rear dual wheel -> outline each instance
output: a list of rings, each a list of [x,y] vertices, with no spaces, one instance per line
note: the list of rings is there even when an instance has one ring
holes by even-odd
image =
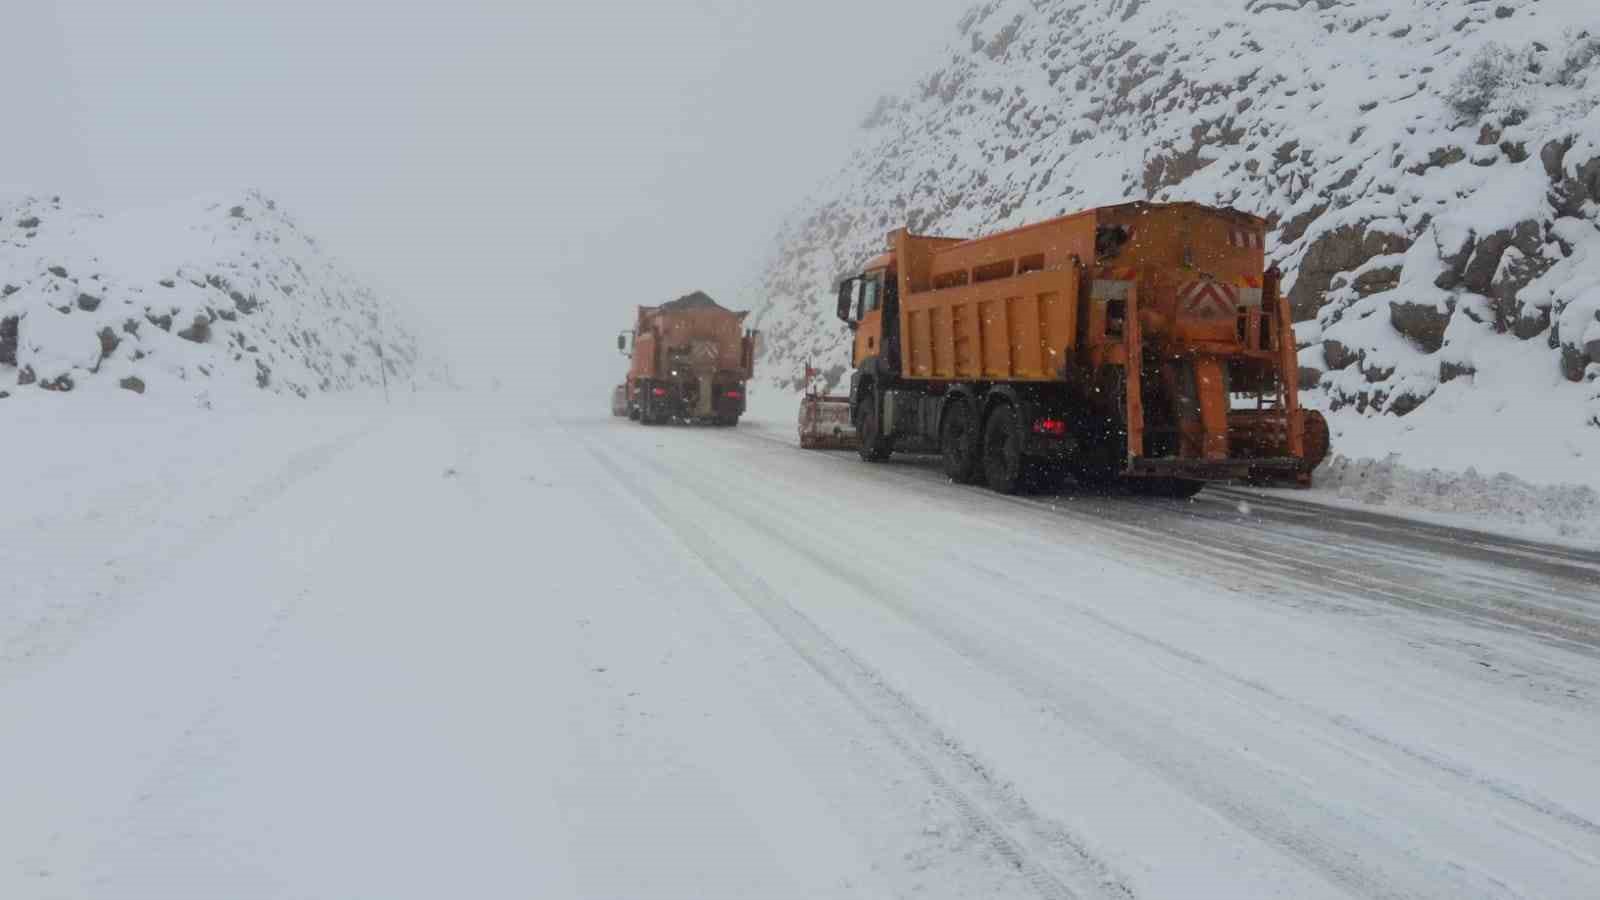
[[[997,492],[1010,495],[1022,492],[1037,480],[1037,463],[1029,460],[1023,453],[1023,442],[1015,411],[1008,403],[995,407],[990,413],[984,427],[982,451],[984,476],[989,487]]]

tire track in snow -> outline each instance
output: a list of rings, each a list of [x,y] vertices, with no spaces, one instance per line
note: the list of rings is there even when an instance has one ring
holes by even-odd
[[[670,510],[655,494],[600,449],[586,445],[598,464],[688,546],[697,558],[753,610],[820,678],[849,702],[868,721],[918,770],[931,786],[1002,859],[1021,874],[1041,898],[1074,898],[1080,896],[1003,829],[983,807],[995,808],[1007,818],[1061,848],[1078,874],[1093,881],[1100,896],[1132,898],[1132,890],[1114,876],[1106,865],[1083,849],[1081,842],[1039,820],[1017,800],[1003,796],[984,769],[958,743],[938,730],[909,700],[887,685],[873,669],[835,642],[761,578],[724,551],[699,527]],[[982,801],[975,800],[944,773],[954,769],[968,786],[984,789]]]
[[[1533,597],[1518,600],[1460,596],[1424,588],[1440,573],[1413,563],[1419,577],[1405,583],[1372,570],[1370,564],[1350,566],[1337,546],[1274,532],[1273,539],[1295,540],[1328,559],[1323,561],[1287,553],[1259,541],[1243,542],[1248,530],[1230,528],[1231,542],[1219,536],[1194,536],[1180,533],[1161,521],[1124,522],[1083,510],[1068,509],[1051,502],[1054,498],[1010,497],[979,487],[953,485],[927,466],[879,465],[872,470],[879,475],[925,486],[943,484],[947,489],[1056,516],[1140,542],[1152,552],[1149,558],[1180,557],[1195,565],[1228,570],[1230,583],[1258,583],[1265,572],[1277,573],[1278,583],[1300,589],[1338,588],[1351,598],[1448,618],[1499,632],[1534,638],[1584,656],[1600,656],[1600,610],[1579,612],[1549,605]],[[1154,509],[1186,514],[1178,504],[1154,501],[1117,506],[1121,510],[1151,516]],[[808,451],[838,466],[857,462],[854,454]],[[790,447],[795,445],[766,434],[739,435],[748,441]],[[1336,542],[1344,536],[1331,530],[1323,532]],[[1395,525],[1408,525],[1403,519],[1394,519]]]
[[[0,645],[0,684],[5,684],[29,668],[68,654],[87,634],[136,608],[130,601],[171,579],[185,561],[208,547],[233,528],[290,491],[303,480],[323,470],[348,449],[380,429],[384,422],[375,419],[358,428],[293,454],[267,475],[230,497],[226,504],[192,526],[186,535],[155,558],[108,560],[106,566],[123,569],[112,576],[112,587],[79,606],[60,606],[58,614],[31,623]]]
[[[1218,666],[1203,657],[1122,624],[1080,604],[1072,604],[1071,613],[1191,666],[1208,677],[1224,681],[1345,733],[1374,748],[1400,756],[1461,783],[1496,796],[1592,838],[1600,838],[1600,824],[1555,801],[1477,771],[1470,766],[1437,753],[1388,738],[1359,721],[1288,696],[1255,679],[1240,676]],[[1016,576],[972,563],[993,578],[1008,583],[1012,591],[1038,602],[1059,599],[1042,595]],[[1545,836],[1535,837],[1590,866],[1599,864],[1593,855]],[[994,496],[999,499],[1031,508],[1057,512],[1056,508],[1040,501]],[[1591,555],[1575,551],[1564,556],[1576,564],[1586,562]],[[1250,494],[1234,491],[1229,495],[1250,500]],[[1198,554],[1193,557],[1198,564],[1206,558]],[[885,589],[879,586],[872,588],[881,595]],[[1206,518],[1181,509],[1185,515]],[[1153,550],[1159,545],[1152,542],[1147,545]],[[1288,506],[1290,501],[1274,500]]]
[[[1067,726],[1082,729],[1111,749],[1165,779],[1245,831],[1297,859],[1332,882],[1366,897],[1411,896],[1413,891],[1395,885],[1432,886],[1439,897],[1507,888],[1482,871],[1470,873],[1458,863],[1443,859],[1427,864],[1404,847],[1384,843],[1357,818],[1316,803],[1277,773],[1263,770],[1259,778],[1220,782],[1214,773],[1228,771],[1231,759],[1200,745],[1189,745],[1190,758],[1179,759],[1161,751],[1161,736],[1147,723],[1137,723],[1134,709],[1123,708],[1114,714],[1058,686],[1058,681],[1023,665],[1015,647],[994,645],[927,614],[926,610],[900,599],[894,585],[855,570],[842,570],[835,563],[849,546],[832,537],[774,523],[770,510],[733,490],[726,482],[698,474],[689,487],[754,530],[791,549],[935,637],[984,670],[997,673]],[[1583,832],[1594,824],[1567,810],[1519,795],[1502,797]],[[664,479],[683,481],[685,472],[668,468],[652,455],[629,454]],[[1591,867],[1596,861],[1574,848],[1535,834],[1534,838]],[[1283,803],[1283,797],[1300,797],[1302,804]]]

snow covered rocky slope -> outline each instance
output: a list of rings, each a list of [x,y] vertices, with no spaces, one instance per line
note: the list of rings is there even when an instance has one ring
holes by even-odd
[[[897,227],[950,235],[983,234],[1090,206],[1130,199],[1189,199],[1251,211],[1270,220],[1269,254],[1287,273],[1312,403],[1331,409],[1336,452],[1379,459],[1394,451],[1405,464],[1510,471],[1532,480],[1600,483],[1600,78],[1600,21],[1591,0],[994,0],[967,14],[945,64],[904,97],[883,97],[869,114],[853,159],[788,220],[758,285],[767,377],[792,387],[808,358],[836,380],[847,369],[848,348],[832,315],[831,282],[881,250],[885,234]]]
[[[379,386],[384,365],[391,381],[437,383],[446,373],[383,301],[346,272],[273,201],[251,191],[237,196],[210,197],[112,216],[72,209],[53,196],[0,200],[0,399],[24,391],[127,392],[208,403],[265,391],[301,395]]]

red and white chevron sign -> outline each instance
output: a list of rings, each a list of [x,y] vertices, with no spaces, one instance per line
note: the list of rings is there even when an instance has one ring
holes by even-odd
[[[1264,233],[1252,230],[1233,228],[1230,232],[1230,243],[1235,247],[1249,249],[1264,249]]]
[[[1237,287],[1211,280],[1196,280],[1184,285],[1178,295],[1180,314],[1197,318],[1234,317],[1239,303],[1239,291]]]

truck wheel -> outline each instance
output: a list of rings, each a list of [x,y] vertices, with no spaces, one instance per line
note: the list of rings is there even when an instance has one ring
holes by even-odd
[[[960,484],[972,484],[980,479],[981,449],[981,433],[974,415],[971,402],[965,399],[956,399],[946,408],[941,426],[941,449],[944,473],[954,482]]]
[[[883,462],[890,458],[892,451],[888,438],[881,433],[878,403],[875,392],[868,392],[868,401],[863,405],[858,428],[861,443],[858,451],[861,459],[868,462]]]
[[[996,407],[990,413],[984,429],[983,456],[985,478],[991,489],[1003,494],[1016,494],[1023,490],[1028,480],[1028,466],[1022,452],[1022,437],[1016,426],[1016,414],[1008,403]]]

